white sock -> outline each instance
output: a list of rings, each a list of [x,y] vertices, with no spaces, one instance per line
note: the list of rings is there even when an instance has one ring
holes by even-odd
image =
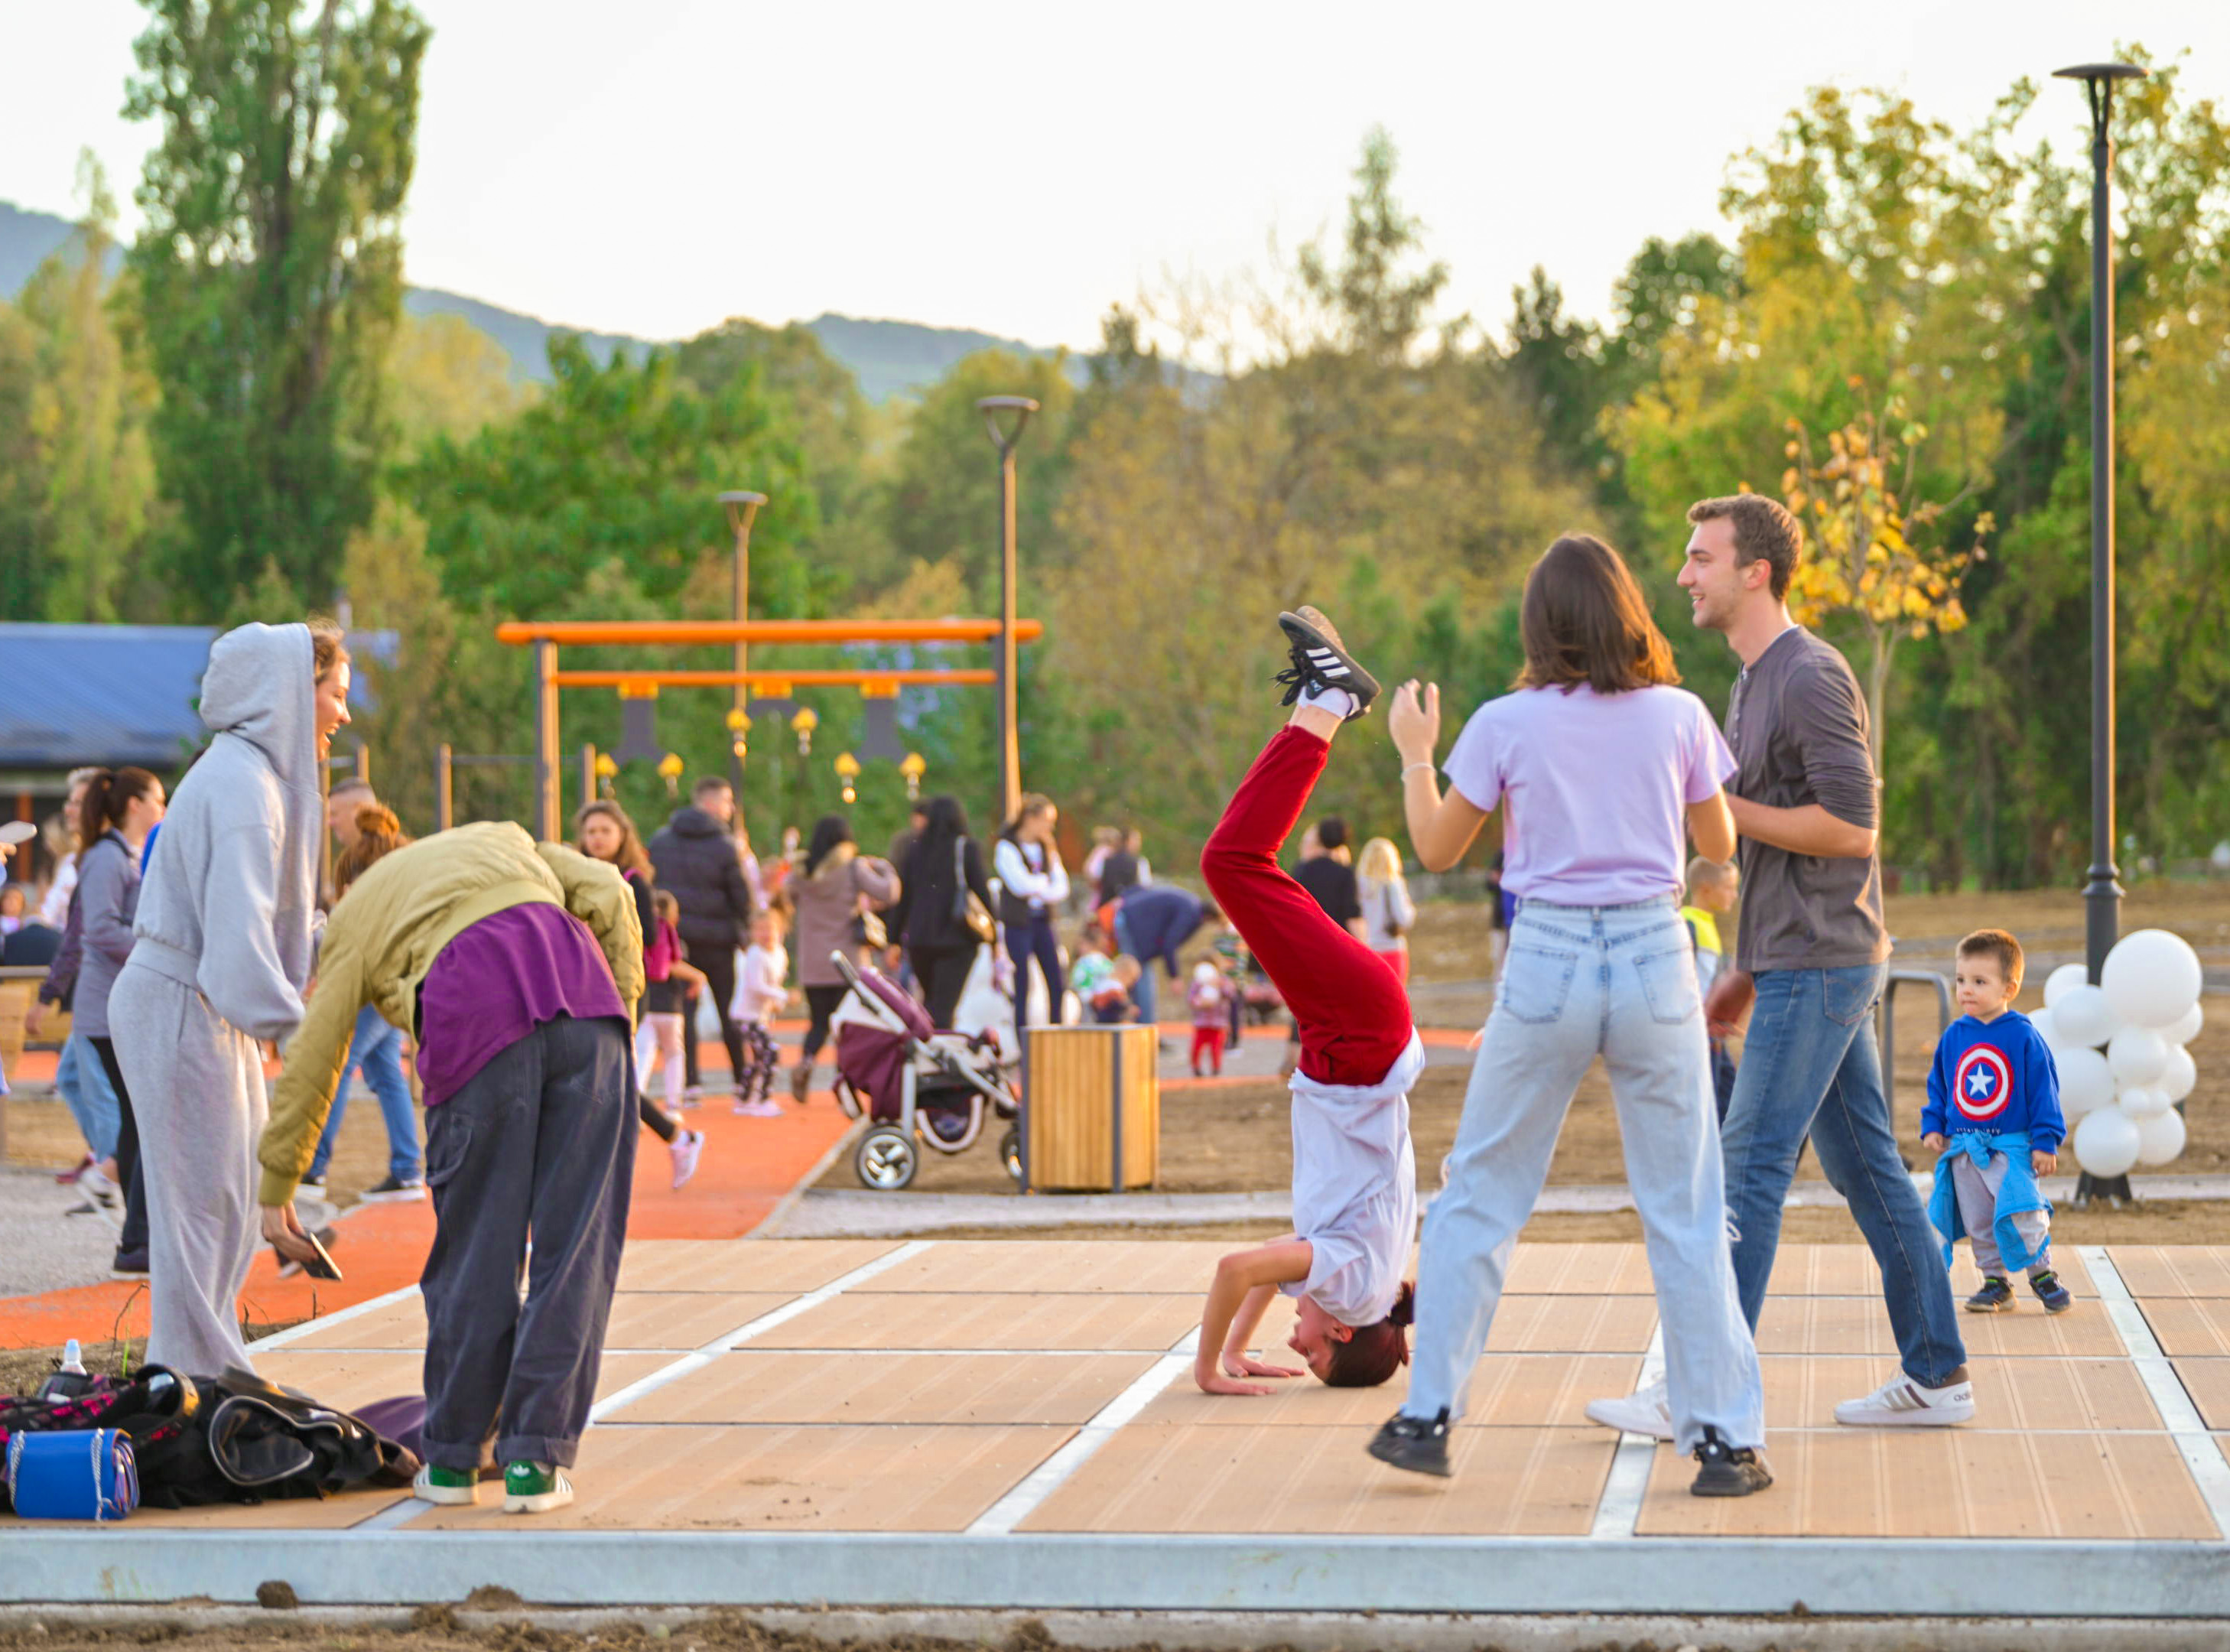
[[[1300,703],[1304,706],[1325,711],[1344,720],[1354,714],[1357,703],[1350,692],[1343,688],[1329,687],[1307,690],[1301,697]]]

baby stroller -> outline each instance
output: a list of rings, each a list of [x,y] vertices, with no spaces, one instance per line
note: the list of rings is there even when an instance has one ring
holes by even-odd
[[[969,1035],[934,1029],[922,1005],[878,971],[860,967],[840,950],[831,955],[861,1012],[836,1027],[836,1098],[848,1114],[873,1120],[855,1149],[854,1170],[863,1185],[877,1191],[901,1191],[913,1181],[920,1164],[918,1142],[946,1155],[964,1152],[976,1142],[984,1126],[987,1105],[994,1119],[1013,1121],[1019,1119],[1020,1099],[1000,1057],[996,1039],[988,1032]],[[1019,1126],[1007,1128],[999,1145],[1001,1162],[1019,1184],[1023,1174]]]

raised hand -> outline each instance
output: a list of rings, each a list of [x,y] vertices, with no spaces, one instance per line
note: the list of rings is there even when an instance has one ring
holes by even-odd
[[[1421,686],[1414,678],[1403,683],[1395,692],[1389,713],[1389,732],[1405,765],[1431,761],[1439,739],[1440,718],[1437,683]]]

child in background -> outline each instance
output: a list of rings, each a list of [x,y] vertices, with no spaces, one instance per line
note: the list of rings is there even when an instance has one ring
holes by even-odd
[[[1739,873],[1734,863],[1719,863],[1699,855],[1690,861],[1686,874],[1688,901],[1678,913],[1690,932],[1701,994],[1707,999],[1712,985],[1724,966],[1724,950],[1716,920],[1734,908],[1738,893]],[[1712,1037],[1708,1041],[1718,1115],[1724,1125],[1731,1100],[1737,1069],[1724,1038]]]
[[[1982,1288],[1963,1305],[1969,1313],[1995,1313],[2014,1307],[2008,1269],[2024,1269],[2048,1314],[2067,1311],[2072,1297],[2049,1265],[2049,1208],[2035,1181],[2057,1169],[2057,1149],[2066,1134],[2054,1059],[2027,1017],[2009,1008],[2021,984],[2024,960],[2019,942],[2008,932],[1984,928],[1958,943],[1955,990],[1963,1014],[1944,1033],[1932,1064],[1922,1120],[1924,1146],[1940,1154],[1929,1215],[1945,1241],[1944,1262],[1964,1231],[1983,1277]]]
[[[1114,958],[1109,973],[1087,1001],[1096,1024],[1125,1025],[1138,1019],[1138,1010],[1131,993],[1140,978],[1141,967],[1138,959],[1127,953]]]
[[[1194,1021],[1189,1059],[1194,1077],[1202,1077],[1202,1056],[1208,1056],[1214,1075],[1221,1076],[1230,988],[1219,967],[1213,962],[1202,961],[1196,966],[1187,996]]]
[[[1078,933],[1067,984],[1080,1004],[1089,1010],[1094,995],[1112,978],[1113,965],[1109,941],[1097,921],[1086,921]]]
[[[671,1114],[686,1105],[683,1096],[685,1065],[686,994],[703,988],[706,977],[687,961],[687,951],[678,932],[679,904],[673,894],[659,889],[652,896],[658,929],[644,948],[646,982],[642,1015],[635,1047],[639,1090],[648,1091],[652,1073],[663,1069],[665,1109]]]
[[[778,1062],[778,1051],[769,1024],[776,1011],[789,1007],[795,996],[785,985],[790,964],[783,939],[783,913],[779,907],[764,907],[754,915],[730,1013],[744,1037],[746,1071],[738,1075],[732,1112],[738,1116],[765,1118],[782,1116],[782,1109],[770,1094]]]

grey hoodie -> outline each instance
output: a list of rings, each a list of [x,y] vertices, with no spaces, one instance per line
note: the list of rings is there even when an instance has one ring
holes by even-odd
[[[132,961],[198,991],[222,1019],[259,1040],[292,1035],[304,1014],[301,993],[310,978],[323,812],[315,732],[313,647],[307,626],[249,623],[216,639],[201,687],[200,715],[216,737],[172,796],[139,898]]]

